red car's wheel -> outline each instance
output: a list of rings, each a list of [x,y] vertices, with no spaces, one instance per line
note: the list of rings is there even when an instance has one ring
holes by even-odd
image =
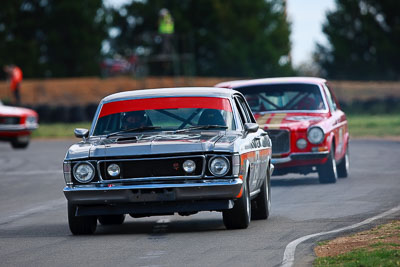
[[[337,173],[339,178],[344,178],[348,177],[349,173],[350,163],[349,156],[349,152],[348,145],[346,151],[344,158],[341,161],[337,166]]]
[[[30,138],[29,136],[25,136],[22,138],[18,137],[14,138],[11,142],[11,146],[16,149],[22,149],[26,148],[29,144]]]
[[[318,171],[319,179],[320,183],[335,183],[337,180],[337,174],[336,161],[334,155],[335,147],[332,145],[328,158],[325,164],[322,165],[318,167]]]

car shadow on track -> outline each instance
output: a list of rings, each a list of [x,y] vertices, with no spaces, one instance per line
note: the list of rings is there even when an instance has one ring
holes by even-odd
[[[172,219],[166,223],[160,223],[153,219],[146,219],[146,221],[139,221],[143,219],[134,219],[130,218],[121,225],[115,225],[105,226],[98,224],[95,236],[118,235],[147,235],[149,239],[163,239],[166,235],[171,234],[208,232],[215,231],[227,231],[223,224],[222,218],[209,218],[205,219],[199,218],[195,218],[187,220],[176,220]],[[55,237],[73,236],[69,230],[67,221],[66,223],[52,224],[33,225],[21,227],[13,227],[10,229],[0,229],[0,238],[32,238]]]
[[[134,220],[129,220],[122,225],[116,225],[106,226],[98,225],[96,235],[111,235],[122,234],[126,235],[133,234],[145,234],[149,235],[147,239],[163,239],[169,234],[192,233],[206,232],[219,231],[225,231],[226,229],[223,224],[222,219],[206,219],[192,218],[192,219],[180,221],[181,220],[173,220],[167,223],[158,223],[154,221],[148,222],[139,222]]]
[[[280,178],[274,177],[271,178],[271,186],[294,186],[313,185],[319,185],[320,183],[318,177],[312,176],[301,177],[285,176],[284,178]]]

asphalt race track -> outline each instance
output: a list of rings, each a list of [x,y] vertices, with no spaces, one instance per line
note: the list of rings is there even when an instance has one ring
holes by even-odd
[[[322,185],[318,183],[317,175],[274,177],[272,183],[272,213],[268,221],[252,221],[249,228],[245,230],[225,230],[221,214],[214,212],[203,212],[189,217],[173,216],[154,217],[135,219],[128,217],[123,226],[99,226],[95,236],[72,236],[67,224],[66,202],[62,190],[64,186],[62,171],[62,161],[67,148],[74,140],[69,141],[33,141],[26,150],[13,150],[9,144],[0,142],[0,266],[7,266],[199,266],[281,266],[286,246],[292,241],[311,234],[329,231],[355,224],[382,213],[400,205],[400,142],[361,140],[352,140],[350,146],[351,173],[349,178],[341,179],[335,184]],[[294,266],[310,266],[314,257],[312,250],[316,242],[355,230],[317,236],[299,244],[295,251]],[[360,230],[396,218],[400,218],[400,210],[355,229]]]

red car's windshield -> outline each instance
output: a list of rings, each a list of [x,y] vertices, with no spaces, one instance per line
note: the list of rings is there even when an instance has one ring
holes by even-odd
[[[94,131],[94,135],[108,135],[117,132],[140,128],[145,128],[148,130],[169,130],[173,131],[195,126],[219,125],[223,129],[235,129],[231,106],[229,100],[224,98],[208,97],[166,97],[164,98],[155,98],[137,99],[117,101],[104,104],[101,109]]]
[[[303,110],[312,111],[325,109],[325,105],[322,98],[320,89],[317,85],[307,84],[272,84],[269,85],[244,86],[236,89],[244,94],[253,112],[275,111],[286,110]]]

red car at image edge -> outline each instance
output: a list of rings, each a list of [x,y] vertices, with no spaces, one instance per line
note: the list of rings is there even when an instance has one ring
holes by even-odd
[[[19,149],[26,148],[29,144],[32,131],[38,128],[38,114],[33,110],[26,108],[7,106],[3,105],[0,100],[0,141],[5,141],[10,142],[13,148]]]
[[[347,177],[349,173],[349,136],[347,120],[345,114],[341,109],[337,100],[325,79],[306,77],[287,77],[283,78],[273,78],[233,81],[220,83],[215,86],[238,90],[245,96],[260,127],[267,131],[272,141],[272,162],[275,167],[273,175],[284,175],[290,173],[308,174],[317,171],[320,183],[335,183],[338,177],[343,178]]]

